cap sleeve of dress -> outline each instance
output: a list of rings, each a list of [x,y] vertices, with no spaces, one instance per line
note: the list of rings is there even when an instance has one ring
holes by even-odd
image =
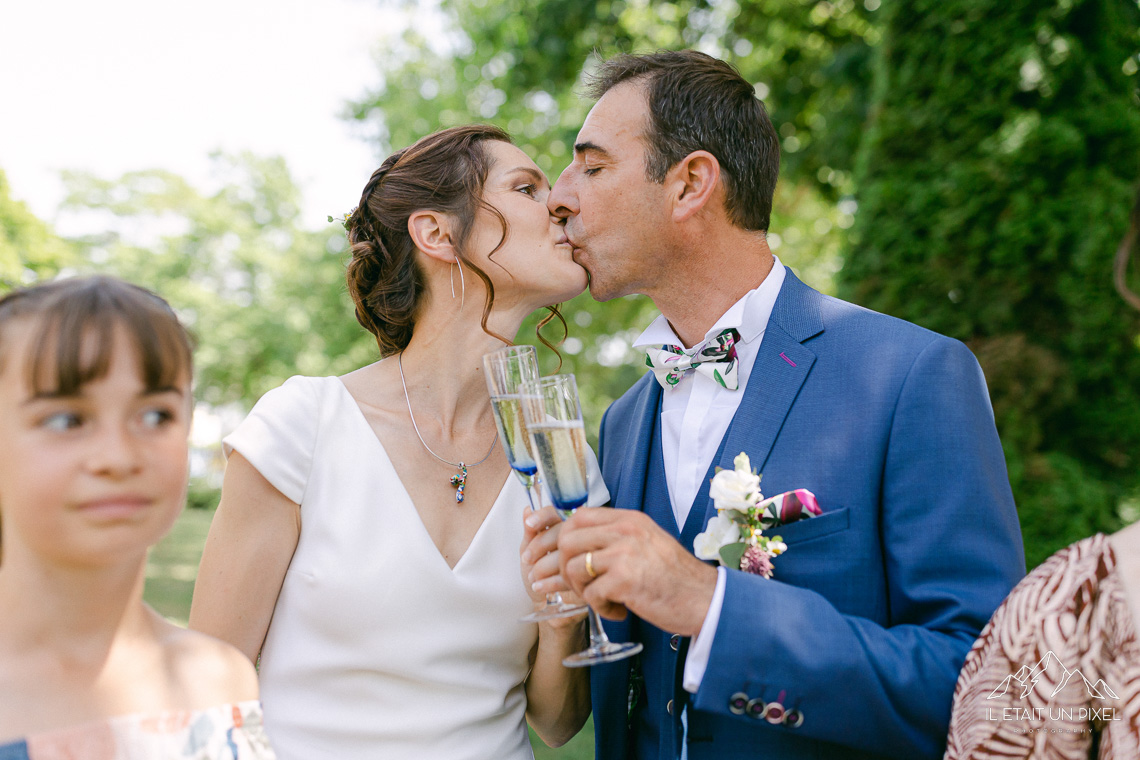
[[[223,453],[228,458],[235,449],[272,485],[291,501],[300,505],[308,482],[320,421],[319,378],[294,376],[279,387],[269,391],[259,400],[246,418],[235,430],[223,439]]]

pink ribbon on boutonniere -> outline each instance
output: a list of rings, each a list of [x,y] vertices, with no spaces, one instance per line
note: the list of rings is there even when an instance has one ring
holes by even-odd
[[[710,484],[710,492],[717,514],[709,519],[704,530],[694,538],[694,553],[701,560],[718,560],[720,565],[769,578],[773,576],[773,559],[788,549],[780,535],[766,536],[763,531],[820,515],[821,511],[815,496],[805,489],[795,489],[764,500],[759,488],[761,476],[752,469],[747,453],[742,452],[733,460],[734,468],[730,470],[719,468]]]

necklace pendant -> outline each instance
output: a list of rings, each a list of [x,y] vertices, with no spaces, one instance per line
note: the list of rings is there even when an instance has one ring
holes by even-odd
[[[460,462],[459,467],[460,472],[450,477],[450,484],[457,488],[456,495],[456,502],[461,504],[464,500],[464,494],[468,471],[467,467],[464,463]]]

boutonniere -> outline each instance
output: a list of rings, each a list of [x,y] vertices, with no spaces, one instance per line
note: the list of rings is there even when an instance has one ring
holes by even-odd
[[[771,578],[773,573],[772,559],[786,551],[787,547],[779,535],[765,536],[763,530],[819,515],[821,511],[813,494],[805,489],[796,489],[765,500],[760,490],[761,476],[752,469],[747,455],[743,452],[734,459],[734,470],[718,468],[710,486],[710,495],[718,512],[694,541],[695,556],[703,560],[717,559],[723,566]]]

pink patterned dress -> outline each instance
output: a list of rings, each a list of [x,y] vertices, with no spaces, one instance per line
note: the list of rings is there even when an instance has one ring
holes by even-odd
[[[1062,549],[1028,575],[997,610],[968,655],[956,686],[946,760],[1001,758],[1136,760],[1140,757],[1140,647],[1108,536],[1099,534]]]
[[[194,711],[188,710],[116,717],[30,736],[22,740],[0,745],[0,760],[276,760],[265,735],[260,704],[255,700]]]

